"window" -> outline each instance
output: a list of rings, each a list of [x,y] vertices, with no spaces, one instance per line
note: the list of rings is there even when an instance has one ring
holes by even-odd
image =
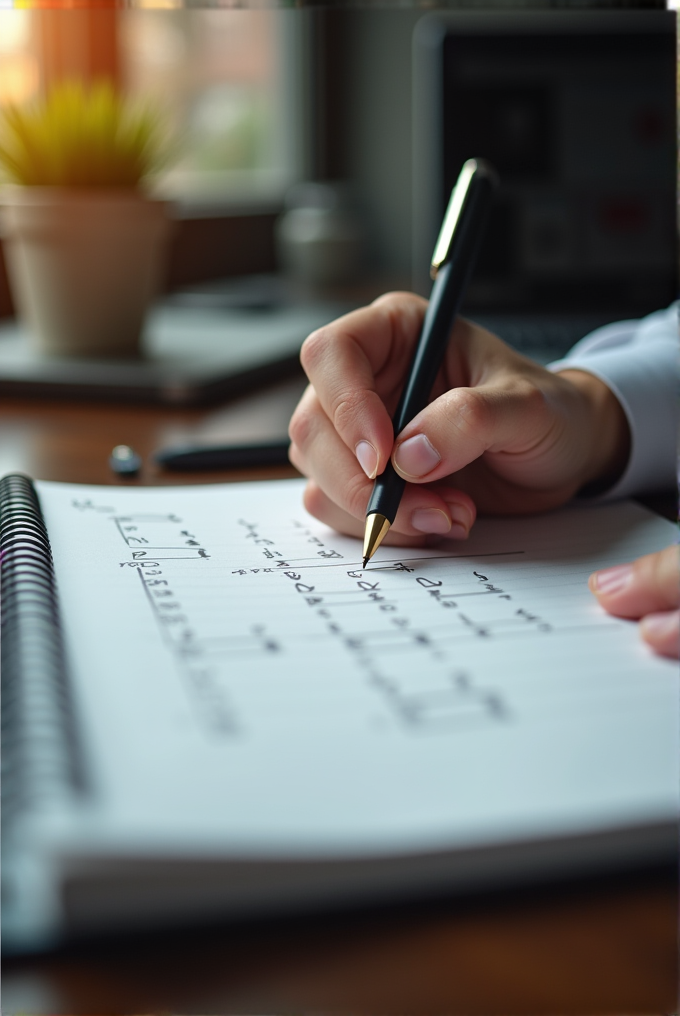
[[[34,44],[32,13],[25,10],[0,10],[0,105],[8,103],[24,103],[36,95],[39,87],[39,75],[38,60]]]
[[[287,187],[302,174],[301,86],[299,81],[301,20],[299,12],[267,9],[233,10],[159,10],[138,8],[125,10],[0,10],[0,103],[28,101],[55,78],[113,76],[130,95],[152,101],[166,119],[173,142],[173,157],[158,184],[163,195],[186,203],[260,206],[278,204]]]
[[[167,195],[189,201],[257,201],[279,199],[301,171],[296,65],[295,12],[253,9],[173,11],[131,10],[120,13],[119,41],[122,79],[130,93],[151,98],[164,112],[176,140],[178,156],[163,178],[161,188]]]

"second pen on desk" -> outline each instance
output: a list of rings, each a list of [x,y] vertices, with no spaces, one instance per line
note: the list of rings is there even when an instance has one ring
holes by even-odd
[[[460,306],[475,263],[494,191],[498,182],[496,173],[488,163],[479,159],[469,159],[464,165],[452,193],[431,263],[431,275],[434,281],[428,307],[407,380],[393,420],[394,437],[426,406],[445,353],[453,323]],[[367,564],[386,535],[395,519],[405,484],[390,462],[376,480],[367,508],[363,555],[363,567]]]

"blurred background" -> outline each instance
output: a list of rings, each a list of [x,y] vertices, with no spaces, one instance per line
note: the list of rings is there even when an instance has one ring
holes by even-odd
[[[433,12],[420,6],[218,9],[21,9],[0,11],[0,104],[26,102],[63,78],[112,79],[124,92],[153,100],[173,135],[173,157],[153,185],[157,193],[172,200],[176,225],[164,282],[165,290],[188,289],[213,281],[237,281],[266,286],[254,301],[272,299],[272,275],[282,270],[350,306],[389,288],[414,288],[426,295],[428,259],[447,195],[465,157],[482,155],[496,163],[504,183],[466,309],[515,344],[556,356],[598,322],[643,314],[671,302],[677,289],[674,17],[663,2],[651,2],[588,3],[553,12],[550,4],[450,6]],[[301,253],[313,216],[317,227],[330,231],[334,253],[320,278]],[[12,297],[0,262],[0,317],[12,314]]]

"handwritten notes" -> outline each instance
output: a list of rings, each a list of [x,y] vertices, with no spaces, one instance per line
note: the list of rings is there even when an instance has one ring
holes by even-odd
[[[667,819],[677,806],[677,667],[650,655],[632,624],[605,616],[585,587],[589,571],[662,547],[673,539],[673,527],[633,504],[571,509],[538,518],[479,521],[470,540],[425,549],[381,547],[366,570],[361,569],[360,543],[338,535],[307,516],[301,506],[301,483],[295,482],[132,490],[38,483],[38,490],[52,541],[71,665],[102,812],[98,827],[145,842],[164,836],[172,842],[232,849],[358,851],[480,841],[489,836],[511,839]]]

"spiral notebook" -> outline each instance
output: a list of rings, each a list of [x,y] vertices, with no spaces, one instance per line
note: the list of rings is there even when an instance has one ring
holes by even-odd
[[[424,549],[382,547],[364,571],[359,542],[338,535],[304,513],[301,481],[149,489],[45,483],[12,474],[0,480],[0,538],[2,591],[3,852],[3,947],[15,951],[49,947],[71,936],[445,892],[464,892],[671,860],[677,853],[679,749],[677,664],[653,656],[639,640],[634,624],[605,616],[585,587],[588,572],[661,547],[673,539],[673,526],[634,504],[571,508],[542,517],[479,521],[469,541]]]

